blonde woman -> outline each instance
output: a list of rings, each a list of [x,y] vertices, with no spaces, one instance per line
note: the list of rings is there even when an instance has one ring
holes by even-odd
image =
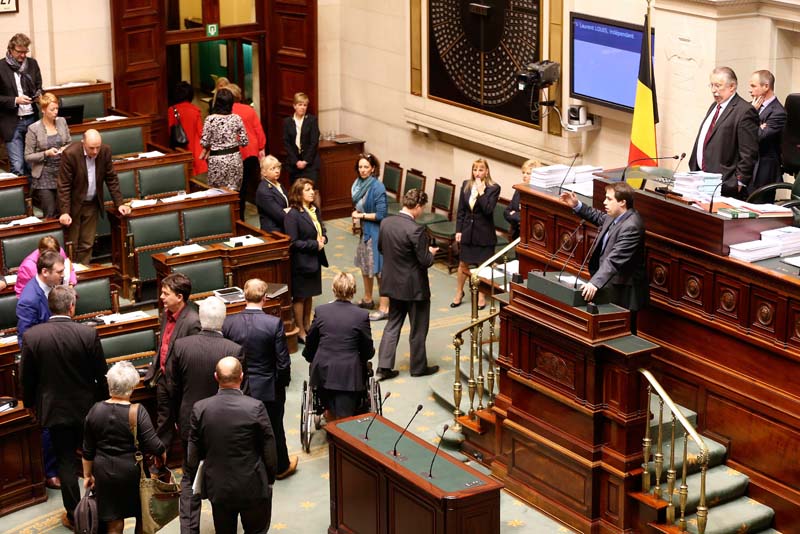
[[[287,193],[283,189],[279,181],[281,170],[281,162],[271,154],[260,160],[261,180],[256,191],[256,204],[259,216],[261,229],[265,231],[275,231],[284,232],[284,218],[290,208]]]
[[[519,237],[520,233],[520,195],[519,191],[515,190],[510,202],[504,211],[504,218],[510,223],[511,237],[512,241]],[[528,184],[530,181],[532,169],[540,167],[541,163],[535,159],[529,159],[523,163],[521,167],[522,177],[522,184]]]

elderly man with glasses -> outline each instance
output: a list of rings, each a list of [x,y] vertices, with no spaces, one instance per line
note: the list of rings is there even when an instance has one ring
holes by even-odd
[[[28,126],[38,119],[38,110],[36,101],[42,92],[42,79],[39,65],[35,59],[29,57],[31,39],[27,36],[20,33],[13,36],[9,42],[5,60],[0,63],[0,133],[6,145],[12,172],[19,175],[30,173],[24,160],[24,144]]]

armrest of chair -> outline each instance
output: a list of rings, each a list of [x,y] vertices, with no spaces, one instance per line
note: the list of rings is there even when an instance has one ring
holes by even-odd
[[[746,202],[751,203],[755,203],[761,195],[778,191],[783,189],[792,190],[792,184],[782,182],[765,185],[757,189],[748,195]]]

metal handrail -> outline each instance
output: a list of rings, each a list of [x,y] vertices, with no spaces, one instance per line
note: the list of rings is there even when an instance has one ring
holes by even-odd
[[[513,241],[506,245],[504,248],[497,252],[495,254],[480,265],[470,270],[471,275],[477,276],[478,272],[488,266],[493,264],[496,260],[502,257],[510,250],[520,243],[521,239],[518,237]]]

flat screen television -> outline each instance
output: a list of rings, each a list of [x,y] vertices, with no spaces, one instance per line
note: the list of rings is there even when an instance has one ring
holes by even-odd
[[[571,29],[570,36],[570,97],[625,111],[632,112],[634,107],[639,68],[642,39],[644,27],[572,12],[570,16]],[[651,26],[651,51],[654,51],[654,30]]]

